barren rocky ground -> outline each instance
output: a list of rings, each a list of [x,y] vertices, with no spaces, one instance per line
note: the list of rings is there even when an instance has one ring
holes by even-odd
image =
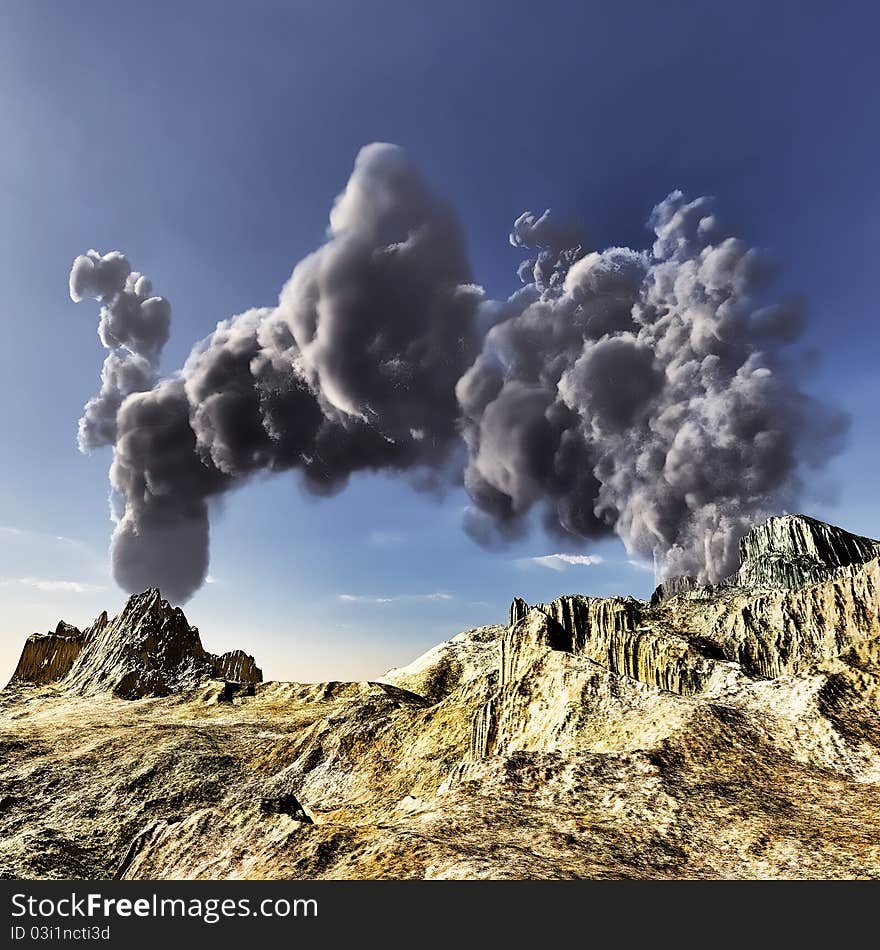
[[[14,680],[0,695],[0,875],[8,877],[149,878],[703,878],[880,877],[880,545],[801,516],[784,516],[756,527],[742,543],[743,568],[726,583],[709,589],[681,579],[660,587],[651,602],[567,596],[544,606],[514,600],[508,624],[468,630],[376,683],[264,683],[253,659],[240,652],[217,657],[204,651],[197,631],[154,590],[132,598],[119,618],[102,617],[86,632],[69,627],[28,639]]]

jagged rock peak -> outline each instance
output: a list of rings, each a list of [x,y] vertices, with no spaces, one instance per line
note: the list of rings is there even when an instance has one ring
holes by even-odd
[[[750,530],[739,543],[743,564],[750,558],[767,554],[807,555],[818,561],[834,567],[865,562],[880,554],[880,541],[848,532],[844,529],[801,514],[786,514],[771,517]]]
[[[54,633],[54,636],[59,637],[67,637],[80,638],[83,636],[83,632],[73,625],[69,624],[62,620],[60,620],[56,626]]]
[[[750,588],[771,588],[794,589],[826,579],[838,569],[852,565],[865,563],[880,556],[880,541],[853,534],[843,529],[800,514],[789,514],[772,517],[751,529],[740,541],[741,566],[731,580],[734,585]]]
[[[163,599],[159,588],[149,588],[140,594],[134,594],[129,597],[120,613],[116,619],[124,618],[129,619],[140,617],[153,616],[158,619],[176,617],[186,618],[180,607],[173,607],[168,601]]]
[[[744,588],[748,590],[797,590],[807,585],[827,580],[842,568],[866,563],[880,555],[880,542],[870,538],[856,535],[838,527],[801,514],[788,514],[769,518],[751,529],[740,541],[740,568],[720,585],[702,585],[692,576],[676,576],[668,578],[658,585],[650,599],[651,606],[657,606],[673,597],[706,598],[733,588]]]
[[[13,681],[43,684],[55,682],[66,691],[81,695],[91,695],[108,691],[126,699],[165,695],[195,687],[202,679],[213,678],[243,683],[262,682],[262,673],[251,656],[238,649],[216,657],[203,648],[197,628],[190,626],[182,610],[163,599],[158,589],[152,588],[129,597],[121,612],[110,621],[104,611],[83,634],[62,622],[55,633],[28,639]]]
[[[510,607],[509,616],[509,625],[513,626],[525,617],[529,613],[530,607],[528,603],[522,598],[518,597],[514,597]]]

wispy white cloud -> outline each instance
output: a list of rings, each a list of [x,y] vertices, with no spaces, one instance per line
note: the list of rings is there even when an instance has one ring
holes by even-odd
[[[598,555],[582,555],[559,553],[555,554],[519,559],[518,563],[524,566],[535,565],[557,571],[564,571],[573,566],[592,566],[604,563],[604,558]]]
[[[217,584],[221,582],[217,578],[210,574],[205,577],[205,583],[209,585],[213,584]]]
[[[44,592],[59,592],[83,594],[107,590],[105,586],[67,580],[61,580],[32,577],[22,577],[18,578],[0,578],[0,586],[21,586]]]
[[[82,541],[61,535],[57,535],[26,529],[4,524],[0,524],[0,534],[8,537],[23,538],[29,538],[44,541],[55,542],[66,545],[72,545],[78,547],[87,547]]]
[[[75,554],[80,557],[86,556],[92,561],[99,561],[90,545],[81,540],[62,535],[57,535],[25,528],[20,528],[12,525],[0,524],[0,538],[5,539],[12,544],[19,544],[38,543],[41,550],[46,550],[50,545],[59,553],[66,550],[69,554]]]
[[[369,533],[369,541],[372,545],[381,547],[399,544],[404,541],[404,535],[398,532],[385,530],[375,530]]]
[[[651,563],[634,559],[627,559],[626,564],[637,570],[653,574],[654,572],[654,567]]]
[[[452,595],[441,592],[435,592],[426,594],[402,594],[386,596],[368,595],[356,595],[345,593],[338,595],[338,600],[345,603],[388,604],[408,602],[447,602],[455,599]]]

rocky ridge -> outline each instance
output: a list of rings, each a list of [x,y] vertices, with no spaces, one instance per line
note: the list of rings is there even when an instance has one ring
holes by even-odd
[[[190,627],[152,591],[133,599],[138,606],[91,634],[67,673],[52,684],[33,675],[0,693],[0,830],[0,874],[24,876],[221,877],[880,877],[880,550],[877,543],[797,515],[761,524],[743,540],[741,569],[723,585],[673,584],[650,601],[565,595],[546,605],[513,601],[508,625],[470,629],[373,683],[256,683],[233,689],[195,646]],[[154,697],[120,703],[118,684],[129,694],[140,676]],[[153,657],[134,662],[130,642]]]

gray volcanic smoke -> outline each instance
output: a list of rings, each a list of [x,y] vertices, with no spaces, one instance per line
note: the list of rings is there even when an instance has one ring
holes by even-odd
[[[124,398],[131,393],[149,390],[157,383],[159,357],[168,337],[170,325],[170,306],[164,298],[152,296],[152,283],[138,272],[134,272],[124,255],[116,251],[103,256],[91,249],[87,254],[75,258],[70,275],[70,296],[76,303],[88,297],[102,302],[98,332],[101,342],[109,351],[102,370],[102,385],[99,395],[88,400],[79,423],[78,444],[83,451],[115,443],[117,434],[116,416]]]
[[[798,306],[758,303],[771,274],[761,255],[719,232],[707,199],[688,202],[677,191],[657,206],[650,221],[657,237],[650,252],[616,248],[587,253],[578,236],[548,213],[518,217],[510,244],[536,252],[518,270],[524,286],[506,301],[488,301],[472,278],[459,225],[398,147],[375,143],[360,150],[350,180],[332,208],[327,243],[296,266],[275,307],[253,309],[219,323],[213,334],[195,347],[179,375],[160,381],[157,360],[168,335],[170,309],[120,253],[90,253],[75,260],[70,281],[73,300],[93,297],[102,303],[99,336],[107,349],[100,394],[88,402],[79,426],[81,450],[112,443],[111,482],[116,524],[111,548],[114,577],[130,592],[159,585],[173,601],[185,601],[203,582],[208,567],[209,501],[259,472],[299,468],[310,491],[332,495],[359,469],[421,473],[462,482],[473,501],[464,526],[477,539],[489,544],[525,531],[529,511],[538,506],[548,528],[586,539],[616,532],[632,553],[654,558],[661,574],[688,572],[716,581],[734,568],[737,540],[755,520],[795,503],[801,465],[818,465],[837,449],[846,419],[799,391],[785,351],[801,332],[804,318]]]
[[[803,332],[803,310],[794,302],[766,306],[755,303],[772,276],[767,260],[736,238],[721,235],[707,198],[688,201],[676,191],[654,208],[650,221],[656,237],[650,252],[617,247],[588,254],[570,238],[566,247],[549,214],[520,216],[510,237],[515,246],[537,246],[538,255],[519,269],[526,286],[506,302],[484,340],[483,352],[457,385],[469,455],[464,484],[477,505],[466,526],[482,540],[521,530],[523,517],[535,503],[545,507],[547,526],[590,538],[613,528],[631,553],[653,558],[661,576],[685,572],[713,582],[736,568],[739,538],[758,520],[795,504],[800,493],[799,466],[818,466],[839,447],[847,419],[799,391],[784,351]]]

